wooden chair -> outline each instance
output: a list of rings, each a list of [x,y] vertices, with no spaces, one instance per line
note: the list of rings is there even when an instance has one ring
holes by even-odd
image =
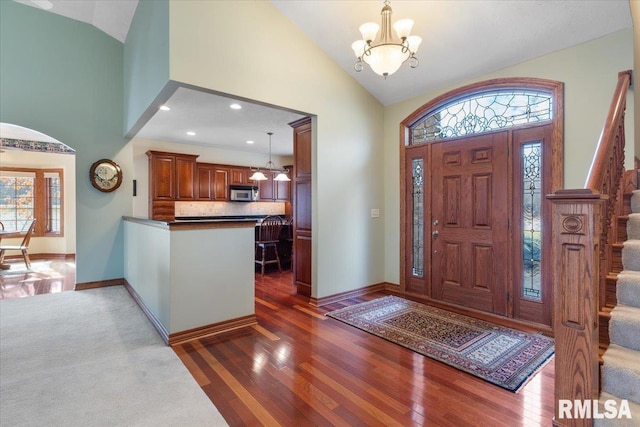
[[[282,229],[283,223],[282,219],[278,216],[273,215],[265,217],[258,229],[258,239],[256,240],[255,255],[255,263],[261,265],[261,274],[264,275],[265,267],[266,264],[276,263],[280,272],[282,272],[281,264],[277,246],[279,241],[279,237]],[[275,253],[275,259],[268,259],[267,254],[268,248],[273,248],[273,252]],[[258,258],[258,249],[261,248],[261,256]]]
[[[0,244],[0,265],[4,264],[5,252],[13,250],[17,251],[21,251],[26,266],[29,270],[31,267],[31,263],[28,254],[28,248],[30,240],[35,228],[35,219],[30,221],[31,222],[21,244],[17,246],[3,245]]]

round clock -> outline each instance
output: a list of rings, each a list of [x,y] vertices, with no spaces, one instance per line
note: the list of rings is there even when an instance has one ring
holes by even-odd
[[[90,171],[90,181],[95,188],[103,192],[111,192],[117,189],[122,184],[122,172],[119,166],[114,162],[108,159],[102,159],[92,164]]]

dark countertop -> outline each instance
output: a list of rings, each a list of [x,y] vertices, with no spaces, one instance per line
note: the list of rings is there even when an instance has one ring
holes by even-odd
[[[226,217],[186,217],[178,218],[173,221],[162,221],[145,218],[132,217],[128,216],[122,216],[125,221],[133,222],[170,230],[202,228],[223,228],[246,227],[253,227],[259,219],[247,217],[236,217],[232,218]]]

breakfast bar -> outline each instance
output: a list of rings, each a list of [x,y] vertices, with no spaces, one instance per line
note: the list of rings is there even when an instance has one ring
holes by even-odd
[[[254,293],[254,247],[255,219],[204,219],[162,221],[123,216],[124,232],[125,285],[167,344],[172,345],[192,339],[255,324]]]

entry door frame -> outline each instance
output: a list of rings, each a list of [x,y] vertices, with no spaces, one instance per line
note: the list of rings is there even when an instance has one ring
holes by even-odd
[[[498,90],[527,89],[548,92],[552,98],[552,120],[546,123],[551,125],[550,140],[544,141],[543,156],[544,171],[547,184],[544,190],[547,195],[563,187],[563,182],[564,86],[562,82],[544,79],[515,77],[483,81],[458,88],[438,96],[417,109],[400,123],[399,130],[400,152],[400,293],[415,298],[431,301],[431,268],[426,261],[431,259],[425,255],[430,253],[431,230],[430,217],[426,211],[423,231],[425,259],[424,274],[422,280],[411,276],[412,232],[412,219],[409,198],[412,189],[411,164],[412,158],[423,158],[425,167],[431,162],[431,148],[429,143],[409,147],[411,126],[440,107],[471,95]],[[514,277],[515,263],[513,246],[515,239],[511,231],[510,237],[508,265],[510,269],[510,284],[512,291],[519,287],[514,286]],[[512,319],[518,314],[514,312],[514,295],[510,295],[507,316]],[[543,278],[549,278],[548,263],[543,262]],[[543,229],[550,233],[550,227],[547,223],[550,219],[547,215],[544,219]],[[514,145],[510,143],[510,161],[515,158]],[[425,168],[424,179],[431,181],[430,171]],[[509,181],[514,182],[513,169],[510,165]],[[511,200],[519,200],[513,193],[515,186],[511,186]],[[431,194],[425,194],[425,208],[431,205],[427,201]],[[513,130],[536,126],[525,125],[520,127],[512,127]],[[515,209],[512,204],[510,211],[512,222]],[[548,249],[543,247],[544,253],[549,253]],[[547,293],[551,294],[553,289],[547,289]],[[543,197],[543,203],[548,203]],[[520,320],[531,323],[525,319]]]

